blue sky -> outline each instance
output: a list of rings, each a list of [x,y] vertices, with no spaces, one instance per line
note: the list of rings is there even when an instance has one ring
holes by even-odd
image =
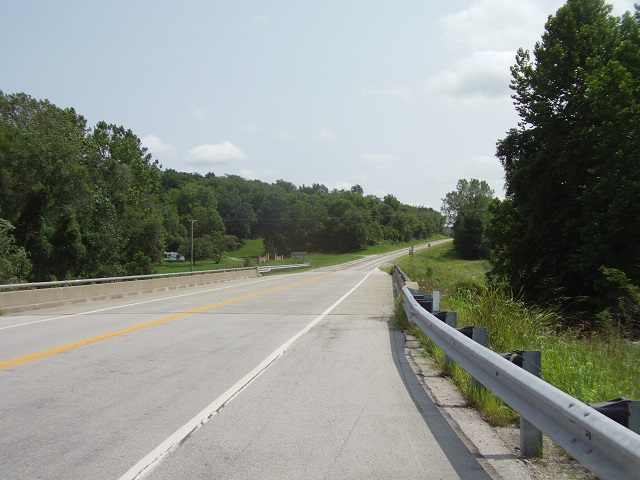
[[[72,107],[86,118],[89,128],[102,120],[131,129],[165,168],[220,175],[234,174],[271,183],[281,178],[300,186],[321,183],[332,189],[361,185],[365,193],[381,197],[390,193],[403,202],[440,209],[443,198],[461,178],[486,180],[499,197],[503,195],[503,171],[495,155],[495,144],[517,121],[508,86],[517,48],[532,49],[543,33],[546,18],[565,3],[561,0],[314,0],[112,1],[0,0],[0,89],[5,93],[23,92],[65,108]],[[633,0],[614,0],[614,14],[633,9]]]

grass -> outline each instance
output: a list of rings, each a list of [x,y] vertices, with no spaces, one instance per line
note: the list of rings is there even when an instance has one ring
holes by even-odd
[[[229,252],[225,252],[219,264],[210,259],[204,260],[197,260],[193,268],[194,271],[202,271],[229,268],[237,268],[245,266],[246,259],[254,259],[251,265],[255,265],[255,259],[264,252],[264,243],[261,238],[246,240],[238,250]],[[188,258],[183,262],[166,262],[154,264],[155,273],[169,273],[188,272],[190,269],[190,259]]]
[[[362,258],[368,255],[378,254],[404,248],[408,250],[411,245],[415,245],[420,242],[407,242],[397,243],[388,242],[366,247],[360,251],[341,254],[327,253],[310,253],[305,259],[293,259],[289,257],[281,261],[270,261],[263,265],[277,264],[310,263],[312,268],[316,268],[334,265]],[[236,268],[248,265],[255,266],[257,257],[263,254],[265,250],[263,239],[245,240],[239,249],[235,251],[225,252],[220,263],[216,263],[212,260],[198,260],[193,267],[194,271],[200,271],[224,268]],[[156,273],[188,272],[190,268],[190,262],[188,258],[185,262],[171,262],[159,263],[154,265]],[[440,235],[423,241],[423,243],[447,237]]]
[[[629,342],[613,333],[591,333],[563,328],[562,318],[553,310],[527,305],[512,295],[488,285],[484,278],[488,265],[481,261],[465,261],[457,258],[450,243],[416,253],[413,259],[402,259],[400,266],[410,278],[418,282],[422,290],[428,293],[434,290],[441,290],[441,310],[458,312],[458,327],[471,325],[487,327],[488,346],[491,350],[504,353],[518,349],[527,350],[540,350],[542,357],[542,376],[544,380],[585,403],[595,403],[619,397],[640,399],[640,344]],[[445,375],[450,375],[470,404],[478,407],[494,425],[508,425],[519,417],[491,393],[473,388],[468,374],[456,365]],[[419,337],[428,352],[440,367],[444,369],[444,355],[414,326],[409,327],[413,334]]]
[[[454,252],[449,243],[418,252],[413,256],[400,259],[399,266],[412,280],[418,282],[426,293],[437,289],[445,297],[455,292],[461,284],[480,285],[485,284],[485,275],[489,268],[489,264],[484,261],[468,261],[460,259]]]

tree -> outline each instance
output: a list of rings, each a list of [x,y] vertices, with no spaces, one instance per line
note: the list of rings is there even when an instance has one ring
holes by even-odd
[[[189,236],[189,233],[185,224],[181,222],[175,203],[168,203],[165,201],[162,211],[163,225],[165,233],[165,247],[167,251],[178,251]]]
[[[35,281],[89,277],[102,277],[150,273],[153,262],[161,259],[163,251],[179,251],[187,257],[191,252],[191,220],[195,220],[193,231],[194,257],[221,259],[224,249],[237,247],[243,239],[262,236],[269,252],[282,254],[294,250],[343,252],[357,250],[384,240],[408,241],[441,231],[443,216],[432,210],[404,205],[390,194],[383,199],[365,193],[358,184],[347,190],[331,190],[321,184],[298,187],[283,179],[272,184],[231,175],[219,177],[212,173],[205,175],[167,170],[163,172],[158,161],[154,160],[131,130],[101,121],[92,129],[87,128],[85,119],[72,109],[60,109],[46,100],[36,100],[25,94],[6,95],[0,91],[0,216],[14,226],[10,237],[24,260],[20,273]]]
[[[513,200],[508,197],[501,201],[496,198],[490,202],[488,207],[489,219],[486,233],[490,249],[489,259],[492,267],[489,277],[497,284],[504,280],[511,282],[515,285],[521,285],[524,280],[519,277],[526,271],[525,266],[519,262],[528,260],[516,254],[518,250],[528,248],[522,241],[521,231],[525,222],[519,215],[513,204]]]
[[[227,233],[242,238],[249,238],[252,234],[252,225],[257,221],[257,216],[250,201],[250,195],[246,194],[246,189],[251,183],[237,176],[227,176],[225,177],[216,179],[215,186],[218,198],[218,211],[221,217],[224,219]]]
[[[414,207],[417,215],[421,220],[421,224],[420,229],[417,233],[417,238],[424,239],[436,234],[442,234],[444,229],[445,221],[445,217],[440,212],[436,211],[432,208],[425,207],[419,206],[421,207]]]
[[[141,265],[146,263],[138,261],[144,256],[156,261],[162,258],[164,243],[164,229],[161,214],[161,205],[159,199],[161,188],[160,164],[142,146],[140,139],[130,129],[100,121],[85,140],[86,150],[84,161],[94,175],[93,182],[107,194],[116,211],[120,223],[119,228],[122,236],[126,239],[121,260],[123,264]],[[137,255],[138,260],[133,259]]]
[[[11,233],[14,228],[7,220],[0,219],[0,284],[11,284],[24,282],[30,272],[31,266],[27,253],[24,248],[15,245],[15,239]]]
[[[494,197],[494,192],[486,182],[475,179],[468,180],[462,179],[458,181],[456,191],[448,193],[443,200],[442,210],[449,225],[453,226],[454,247],[463,258],[472,259],[485,258],[488,254],[488,246],[485,232],[488,218],[488,205]]]
[[[36,100],[25,94],[5,95],[0,91],[0,185],[2,192],[0,196],[0,212],[15,228],[13,235],[17,244],[27,251],[33,266],[30,279],[44,280],[76,276],[86,250],[83,243],[81,226],[91,213],[92,203],[90,173],[83,161],[83,142],[86,131],[85,120],[72,109],[61,109],[46,101]]]
[[[289,241],[287,237],[287,233],[290,229],[291,213],[291,204],[290,199],[293,191],[288,183],[281,181],[273,187],[266,187],[259,190],[254,198],[254,209],[257,214],[259,224],[257,225],[256,232],[263,237],[267,251],[274,253],[278,253],[286,251],[290,251]],[[286,187],[286,190],[281,187]]]
[[[328,216],[325,223],[326,227],[323,237],[323,245],[327,251],[340,252],[355,251],[363,249],[367,245],[369,237],[368,220],[369,216],[356,201],[352,192],[335,193],[331,194],[327,210]]]
[[[14,236],[17,244],[25,249],[33,265],[30,280],[43,280],[118,275],[138,252],[154,260],[160,258],[164,236],[158,195],[160,188],[159,164],[142,148],[140,140],[129,130],[100,121],[93,131],[87,129],[85,119],[72,109],[61,109],[45,100],[36,100],[25,94],[5,95],[0,91],[0,213],[15,226]]]
[[[108,197],[100,188],[96,188],[93,197],[93,203],[91,215],[82,225],[82,231],[83,241],[86,246],[86,253],[79,271],[82,278],[120,276],[125,274],[125,270],[121,264],[122,255],[126,244],[126,240],[120,227],[121,221],[114,206]]]
[[[637,210],[637,200],[640,196],[640,139],[637,133],[640,122],[640,15],[625,14],[621,19],[611,15],[611,8],[601,0],[569,0],[547,22],[541,42],[537,43],[532,58],[528,51],[519,50],[512,71],[511,89],[520,121],[497,145],[497,154],[505,169],[507,202],[492,212],[500,225],[508,225],[502,216],[506,215],[513,227],[495,229],[493,275],[504,275],[515,288],[522,289],[531,298],[570,305],[580,301],[584,310],[600,303],[598,291],[607,278],[623,278],[604,274],[614,269],[625,274],[628,281],[637,284],[640,280],[640,252],[637,248],[637,239],[640,234],[640,217]],[[509,229],[517,233],[510,239],[504,233]]]
[[[288,251],[306,251],[319,249],[320,241],[325,230],[325,220],[327,215],[326,204],[326,195],[321,193],[305,194],[301,190],[291,195],[290,202],[290,216],[289,229],[286,236],[289,238]]]

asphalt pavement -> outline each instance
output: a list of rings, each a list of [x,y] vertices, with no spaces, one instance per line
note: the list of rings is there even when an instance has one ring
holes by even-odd
[[[50,479],[303,478],[372,478],[489,479],[477,454],[468,449],[417,380],[404,355],[404,336],[394,328],[392,276],[375,268],[385,257],[378,257],[346,267],[277,276],[60,307],[0,317],[0,479],[46,478]]]

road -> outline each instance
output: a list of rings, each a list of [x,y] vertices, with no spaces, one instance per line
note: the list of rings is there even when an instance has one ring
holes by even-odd
[[[404,357],[404,336],[393,327],[392,276],[376,268],[392,256],[371,257],[350,265],[73,305],[0,317],[0,479],[104,479],[317,478],[330,479],[369,478],[490,479],[426,395]]]

